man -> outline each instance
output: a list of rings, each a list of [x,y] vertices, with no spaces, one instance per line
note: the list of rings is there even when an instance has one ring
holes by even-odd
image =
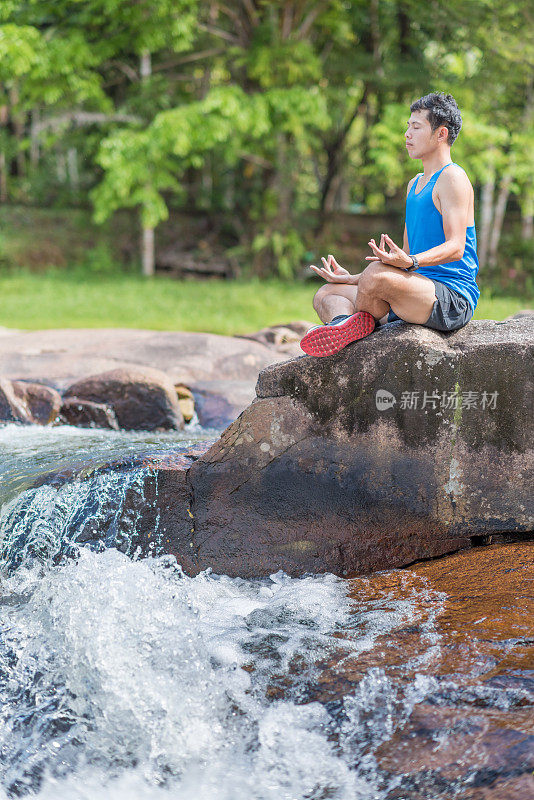
[[[399,319],[443,331],[452,331],[463,327],[472,317],[480,294],[476,281],[478,265],[474,219],[474,194],[470,181],[462,168],[451,161],[450,150],[461,128],[461,115],[453,96],[432,92],[411,105],[405,140],[410,159],[421,159],[424,171],[408,182],[403,247],[399,246],[384,232],[378,245],[373,238],[368,242],[373,254],[365,259],[370,263],[360,273],[353,275],[339,265],[332,255],[322,259],[323,267],[310,267],[327,282],[314,296],[314,307],[323,323],[310,329],[301,341],[301,347],[306,353],[317,356],[326,356],[338,351],[351,342],[368,335],[379,325]]]

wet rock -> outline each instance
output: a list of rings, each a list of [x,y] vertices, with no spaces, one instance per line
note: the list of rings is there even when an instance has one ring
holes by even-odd
[[[521,310],[510,316],[504,321],[507,321],[517,319],[524,317],[534,317],[534,309],[521,309]]]
[[[289,357],[285,350],[241,338],[200,333],[122,329],[68,329],[37,331],[10,331],[0,338],[0,374],[11,379],[30,380],[52,385],[63,391],[73,383],[86,377],[119,368],[155,368],[166,373],[174,383],[182,383],[188,387],[197,382],[215,380],[249,381],[254,385],[260,369]]]
[[[135,553],[145,555],[181,550],[184,567],[193,570],[193,563],[189,556],[194,528],[194,520],[191,511],[191,498],[187,484],[187,470],[213,443],[214,439],[203,441],[168,452],[154,452],[150,450],[103,463],[83,462],[71,464],[66,468],[38,476],[32,487],[33,491],[45,486],[58,492],[58,509],[47,501],[47,513],[51,513],[52,529],[57,523],[56,514],[61,517],[61,493],[66,484],[69,495],[73,492],[78,496],[76,515],[67,515],[59,535],[52,535],[45,541],[35,533],[33,524],[16,524],[23,515],[27,522],[29,518],[25,497],[20,498],[22,505],[15,504],[11,510],[13,521],[7,527],[8,534],[0,543],[0,563],[7,569],[17,568],[24,559],[34,555],[40,558],[57,559],[74,554],[78,545],[115,547],[131,555]],[[175,522],[186,519],[186,525],[182,530]]]
[[[286,345],[298,345],[306,332],[315,323],[304,321],[298,321],[290,323],[266,327],[255,333],[241,336],[240,338],[256,341],[266,345],[273,345],[278,347]],[[299,350],[296,354],[300,355],[302,351]]]
[[[180,429],[185,425],[174,386],[165,373],[146,367],[142,368],[118,369],[85,378],[71,385],[64,394],[65,399],[77,398],[111,406],[121,429],[132,430]]]
[[[15,381],[12,383],[15,396],[23,405],[30,421],[37,424],[46,425],[50,424],[57,419],[61,405],[61,396],[55,389],[41,384],[29,382]]]
[[[79,427],[101,428],[108,429],[119,430],[119,425],[113,408],[107,404],[93,402],[89,400],[83,400],[77,397],[71,397],[63,400],[60,411],[60,421],[66,424]]]
[[[195,413],[195,407],[194,396],[190,389],[182,384],[176,384],[175,387],[178,399],[178,403],[181,411],[184,418],[185,422],[190,422]]]
[[[255,396],[254,388],[249,381],[212,381],[198,382],[192,385],[195,402],[195,406],[199,422],[203,427],[219,429],[225,428],[239,416],[250,404]]]
[[[16,394],[14,384],[6,378],[0,377],[0,423],[5,422],[13,422],[25,424],[30,424],[32,420],[29,415],[28,409],[24,401]]]
[[[194,531],[191,550],[195,571],[210,567],[221,573],[244,576],[267,575],[280,568],[292,575],[327,571],[347,576],[396,567],[468,547],[485,536],[533,532],[534,512],[532,490],[534,321],[526,317],[503,323],[474,321],[460,331],[444,335],[420,326],[397,323],[383,327],[369,337],[326,359],[303,357],[264,370],[257,383],[257,399],[224,433],[220,440],[189,469],[188,480],[193,501]]]

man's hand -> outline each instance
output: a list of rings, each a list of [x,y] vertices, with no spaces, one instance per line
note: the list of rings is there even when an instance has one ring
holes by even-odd
[[[382,234],[379,247],[373,238],[368,243],[373,251],[374,256],[367,256],[366,260],[372,262],[379,261],[388,265],[403,269],[412,266],[412,261],[410,257],[405,251],[395,244],[391,238],[386,234]],[[390,248],[389,252],[385,249],[387,244]]]
[[[323,267],[320,268],[310,264],[310,268],[326,281],[330,283],[349,284],[356,284],[358,276],[351,275],[349,272],[338,264],[333,255],[328,255],[328,259],[322,257]]]

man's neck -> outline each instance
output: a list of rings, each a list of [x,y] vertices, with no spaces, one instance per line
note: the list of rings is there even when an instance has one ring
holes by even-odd
[[[447,164],[451,163],[450,148],[443,149],[441,148],[422,157],[421,160],[423,164],[424,172],[424,177],[428,178]]]

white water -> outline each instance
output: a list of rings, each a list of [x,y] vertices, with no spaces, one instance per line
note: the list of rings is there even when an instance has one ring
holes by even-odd
[[[353,654],[372,647],[377,636],[394,630],[412,617],[410,603],[392,601],[390,611],[355,613],[346,599],[344,582],[330,575],[296,580],[279,573],[261,581],[246,581],[207,574],[186,578],[171,557],[133,561],[114,549],[96,553],[83,548],[77,559],[60,566],[21,568],[2,582],[3,607],[0,658],[0,749],[4,789],[37,789],[39,798],[161,797],[250,799],[309,798],[376,798],[379,780],[373,753],[432,686],[432,680],[422,677],[400,697],[393,696],[391,683],[381,670],[373,670],[333,716],[322,704],[305,701],[317,678],[316,662],[340,647]],[[267,690],[294,670],[283,699],[269,700]],[[352,631],[342,642],[333,636],[340,629]],[[369,739],[369,708],[374,730]],[[340,728],[337,718],[346,716]]]
[[[56,560],[88,518],[111,535],[126,487],[142,492],[142,470],[104,474],[54,487],[27,488],[33,476],[63,465],[75,456],[98,463],[126,446],[137,452],[147,445],[142,436],[68,430],[23,432],[25,440],[12,430],[3,429],[3,469],[10,487],[0,517],[4,546],[4,570],[0,577],[0,797],[35,796],[43,800],[115,800],[161,798],[193,800],[390,800],[402,780],[379,769],[376,750],[406,724],[415,705],[436,693],[438,681],[417,671],[440,652],[434,622],[442,607],[443,597],[406,573],[406,592],[356,606],[347,596],[347,582],[330,575],[292,579],[280,572],[264,580],[248,581],[205,573],[190,579],[169,556],[141,560],[116,549],[71,548],[71,559]],[[375,665],[331,701],[316,700],[325,673],[332,679],[357,655],[373,651],[380,637],[393,638],[408,625],[418,625],[422,646],[401,681]],[[150,446],[169,448],[170,438],[151,437]],[[461,787],[439,797],[461,797]],[[18,442],[18,452],[6,446],[8,441]]]

